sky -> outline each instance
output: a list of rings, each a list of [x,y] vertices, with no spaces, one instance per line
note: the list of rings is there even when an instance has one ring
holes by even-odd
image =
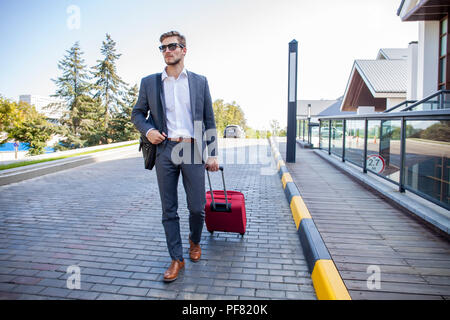
[[[158,49],[160,34],[174,29],[187,37],[186,69],[207,76],[213,101],[220,98],[229,103],[234,101],[243,109],[248,125],[255,129],[269,129],[270,120],[277,119],[283,128],[287,124],[288,44],[293,38],[299,42],[297,99],[335,99],[343,95],[355,59],[375,59],[380,48],[406,48],[410,42],[418,39],[418,22],[402,22],[396,13],[401,0],[341,0],[174,0],[170,1],[138,0],[0,0],[0,95],[16,101],[21,94],[50,95],[56,92],[53,80],[61,74],[56,65],[75,42],[79,41],[87,66],[92,67],[101,59],[100,48],[107,32],[117,44],[117,52],[122,54],[117,63],[118,74],[130,85],[139,84],[141,79],[150,74],[162,71],[165,66],[162,56]]]

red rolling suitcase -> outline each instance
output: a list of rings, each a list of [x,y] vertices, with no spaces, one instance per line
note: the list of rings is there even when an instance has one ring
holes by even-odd
[[[233,191],[226,191],[224,176],[222,165],[219,168],[222,174],[224,190],[212,190],[210,178],[208,169],[207,172],[210,190],[206,194],[205,221],[207,229],[212,235],[214,231],[234,232],[239,233],[243,236],[246,231],[246,219],[245,200],[244,196],[241,192]]]

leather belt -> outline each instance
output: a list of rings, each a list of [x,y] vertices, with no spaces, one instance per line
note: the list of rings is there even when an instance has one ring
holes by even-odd
[[[188,138],[179,137],[175,138],[168,138],[169,141],[180,142],[194,142],[194,139],[192,138]]]

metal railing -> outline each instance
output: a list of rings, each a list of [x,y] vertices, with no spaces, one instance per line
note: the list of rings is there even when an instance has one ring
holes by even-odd
[[[416,102],[401,111],[418,111],[435,110],[450,109],[450,90],[440,90],[435,93],[428,96]]]
[[[407,107],[408,111],[357,115],[333,116],[321,117],[319,131],[319,148],[342,159],[360,167],[364,173],[370,172],[399,186],[399,192],[410,191],[445,208],[450,210],[450,190],[449,186],[450,164],[450,109],[426,111],[414,111],[416,107],[428,102],[438,96],[440,106],[447,106],[449,101],[443,101],[443,97],[450,91],[441,91]]]
[[[383,113],[387,113],[397,109],[401,107],[407,108],[409,104],[410,105],[413,104],[417,102],[417,100],[406,100],[401,103],[394,106],[384,111],[383,112]]]
[[[319,123],[315,122],[311,122],[311,118],[297,118],[297,140],[304,141],[309,148],[319,148]]]

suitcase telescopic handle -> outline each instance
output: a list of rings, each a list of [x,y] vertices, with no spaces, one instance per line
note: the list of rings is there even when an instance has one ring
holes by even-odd
[[[229,208],[227,197],[227,194],[225,182],[223,170],[224,169],[223,166],[219,166],[219,170],[220,170],[222,174],[222,178],[224,190],[226,210],[227,209]],[[207,174],[209,183],[210,191],[212,202],[213,209],[214,208],[216,208],[216,206],[213,193],[210,177],[209,172],[209,170],[205,170],[207,171]]]

